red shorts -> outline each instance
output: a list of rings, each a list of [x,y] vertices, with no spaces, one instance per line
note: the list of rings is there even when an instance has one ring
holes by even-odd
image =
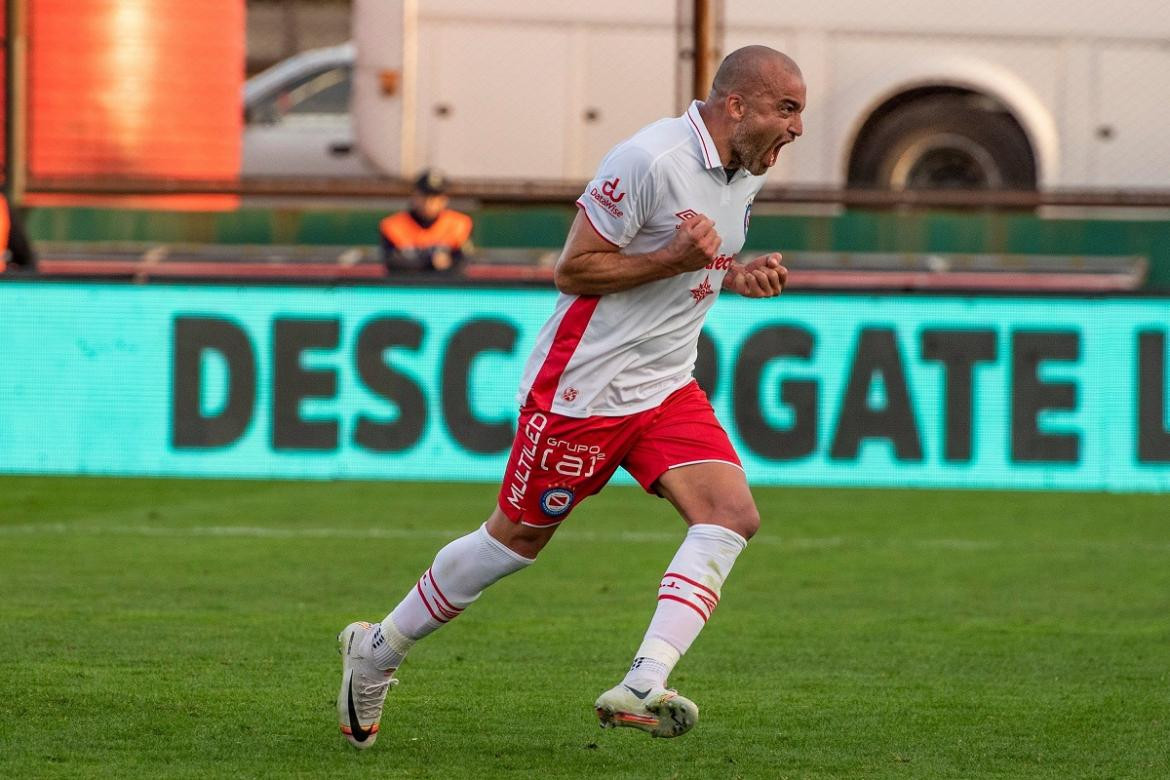
[[[544,411],[528,403],[521,409],[517,432],[498,499],[500,508],[511,521],[534,526],[551,526],[560,523],[579,502],[602,489],[620,465],[650,493],[656,480],[669,469],[698,462],[717,461],[743,467],[703,390],[694,381],[671,394],[656,408],[626,416],[575,418]]]

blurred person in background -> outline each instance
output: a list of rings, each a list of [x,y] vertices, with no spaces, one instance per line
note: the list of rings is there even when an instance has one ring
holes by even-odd
[[[3,270],[10,272],[36,272],[36,256],[18,215],[9,205],[8,199],[0,194],[0,245],[4,246]]]
[[[398,681],[392,676],[414,644],[456,618],[492,584],[531,565],[575,506],[603,488],[621,465],[648,493],[668,500],[689,528],[660,581],[653,616],[623,680],[597,698],[594,707],[602,727],[634,727],[657,737],[678,737],[697,722],[698,706],[668,686],[668,677],[716,608],[724,581],[761,522],[740,459],[693,374],[702,325],[721,290],[749,298],[772,298],[781,294],[788,275],[777,252],[737,262],[747,234],[751,205],[783,147],[801,135],[806,89],[801,71],[789,57],[765,46],[749,46],[730,53],[719,68],[706,101],[693,101],[684,114],[650,124],[609,152],[577,203],[579,209],[554,272],[558,295],[555,311],[540,331],[520,383],[518,428],[494,510],[479,528],[447,544],[395,608],[380,622],[353,621],[338,636],[344,672],[337,700],[340,730],[359,749],[376,740],[387,690]],[[557,692],[549,717],[577,721],[571,698]],[[367,593],[387,571],[357,571],[355,586]],[[557,607],[546,592],[529,595],[554,615]],[[517,646],[515,663],[531,663],[532,649]]]
[[[388,272],[425,272],[454,273],[460,270],[471,250],[472,219],[467,215],[448,208],[447,182],[441,171],[427,170],[416,180],[408,210],[383,218],[379,227],[383,262]]]

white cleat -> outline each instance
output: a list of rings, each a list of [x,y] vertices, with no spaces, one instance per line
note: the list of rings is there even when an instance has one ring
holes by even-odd
[[[602,728],[631,727],[646,731],[654,737],[670,738],[682,735],[694,726],[698,718],[698,709],[694,702],[680,695],[675,690],[658,687],[642,691],[620,684],[600,695],[594,705]]]
[[[372,661],[359,653],[366,637],[373,625],[362,620],[350,624],[338,634],[339,651],[343,658],[343,677],[337,701],[340,730],[355,748],[364,749],[371,747],[376,740],[385,699],[389,688],[397,684],[398,680],[392,677],[393,670],[379,670]]]

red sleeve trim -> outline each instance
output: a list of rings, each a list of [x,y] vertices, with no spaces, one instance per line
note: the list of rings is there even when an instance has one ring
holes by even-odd
[[[590,226],[598,236],[615,248],[620,250],[621,246],[617,244],[605,236],[596,226],[589,215],[587,210],[582,202],[579,200],[575,202],[575,204],[586,218]]]

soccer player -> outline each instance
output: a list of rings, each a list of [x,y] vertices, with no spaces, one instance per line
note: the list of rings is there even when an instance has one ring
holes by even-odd
[[[670,500],[689,528],[660,585],[656,610],[625,679],[596,699],[595,708],[603,727],[628,726],[662,737],[681,736],[697,721],[697,705],[666,686],[669,674],[716,608],[724,580],[760,522],[739,458],[692,375],[702,323],[719,290],[759,299],[780,295],[788,275],[775,252],[741,264],[734,259],[744,243],[751,203],[783,146],[800,136],[806,89],[799,68],[788,56],[763,46],[751,46],[734,51],[721,63],[706,101],[694,101],[682,116],[653,122],[607,154],[582,197],[554,276],[560,294],[553,314],[540,333],[520,384],[518,429],[495,510],[480,528],[442,548],[419,580],[381,623],[354,622],[339,634],[344,672],[337,703],[341,730],[355,747],[368,747],[375,741],[388,688],[398,682],[392,675],[413,645],[457,616],[492,583],[531,564],[573,508],[605,485],[620,464],[649,492]]]

